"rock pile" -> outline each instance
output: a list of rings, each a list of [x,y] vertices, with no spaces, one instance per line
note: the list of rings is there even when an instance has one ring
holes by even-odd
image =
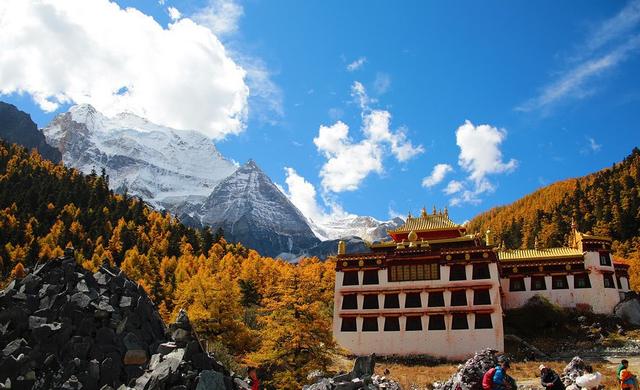
[[[615,316],[635,326],[640,326],[640,297],[635,291],[631,291],[626,293],[624,299],[615,306],[614,311]]]
[[[170,327],[172,340],[168,338],[167,331],[156,309],[142,288],[124,276],[118,269],[105,266],[93,274],[79,266],[68,252],[67,256],[41,264],[22,279],[13,280],[0,294],[0,383],[10,384],[12,389],[114,389],[123,385],[143,389],[195,389],[199,383],[222,381],[225,385],[221,389],[236,388],[228,373],[205,352],[198,342],[184,313]],[[179,382],[181,386],[171,387]]]
[[[401,390],[400,385],[396,382],[383,376],[379,376],[374,373],[374,369],[376,363],[374,354],[368,356],[356,358],[352,371],[345,374],[338,375],[332,378],[325,378],[317,377],[315,384],[303,387],[303,390],[358,390],[362,389],[371,390],[380,389],[397,390]]]
[[[492,368],[497,366],[498,362],[497,351],[490,349],[485,349],[477,353],[471,358],[461,365],[458,370],[449,380],[442,384],[434,384],[434,388],[440,390],[482,390],[482,378],[485,372]]]

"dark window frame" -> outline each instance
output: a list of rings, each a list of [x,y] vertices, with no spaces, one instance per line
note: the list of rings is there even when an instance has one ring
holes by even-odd
[[[611,258],[610,254],[607,252],[599,252],[599,261],[601,266],[610,266],[612,265]]]
[[[362,332],[378,332],[379,330],[378,322],[378,318],[376,317],[364,317],[363,320]]]
[[[469,328],[469,324],[468,317],[467,313],[453,313],[452,316],[452,324],[451,329],[454,330],[468,330]]]
[[[467,280],[466,269],[466,265],[462,264],[453,264],[451,265],[450,266],[450,270],[449,281],[462,281]]]
[[[378,270],[365,270],[363,274],[363,285],[376,285],[380,283],[379,280]]]
[[[427,303],[427,307],[444,307],[445,305],[444,296],[444,292],[442,291],[437,291],[433,292],[429,292],[428,295]]]
[[[357,332],[357,318],[355,317],[342,317],[341,322],[341,327],[340,331],[343,332]]]
[[[592,288],[591,287],[590,278],[588,273],[581,273],[579,274],[574,274],[574,289]],[[579,286],[579,281],[583,281],[585,282],[583,286]]]
[[[526,286],[524,277],[511,277],[513,278],[509,278],[509,291],[511,292],[526,291]],[[515,281],[521,282],[521,288],[515,288],[518,286],[515,286]]]
[[[614,279],[612,274],[608,273],[604,273],[606,274],[603,274],[603,282],[604,288],[611,288],[615,289],[616,287]]]
[[[384,322],[383,331],[387,332],[394,331],[400,331],[400,328],[399,317],[384,317]]]
[[[422,316],[406,316],[405,323],[405,331],[421,331],[423,330],[422,321]]]
[[[485,313],[477,313],[475,314],[474,325],[474,329],[492,329],[493,327],[492,321],[491,314]]]
[[[472,278],[474,280],[480,280],[489,279],[491,278],[491,274],[489,266],[489,263],[475,263],[474,265],[473,263]]]
[[[568,283],[567,276],[565,275],[552,275],[552,289],[556,290],[569,289],[569,285]],[[556,282],[560,281],[560,283]]]
[[[440,267],[439,263],[427,263],[425,264],[417,264],[391,265],[388,269],[388,281],[391,282],[416,281],[421,280],[440,280]]]
[[[531,290],[534,291],[540,291],[547,290],[546,284],[546,280],[545,276],[531,276]],[[540,281],[542,282],[541,287],[536,287],[536,281]]]
[[[466,290],[453,290],[455,291],[451,291],[450,302],[450,306],[467,306],[468,304]]]
[[[359,276],[358,271],[344,271],[343,274],[343,281],[342,285],[345,286],[352,286],[359,285]],[[355,282],[354,284],[353,275],[355,275]]]
[[[418,308],[422,307],[422,303],[421,294],[419,293],[406,293],[405,296],[405,303],[404,307],[407,308]],[[417,297],[417,302],[416,300]]]
[[[344,310],[358,310],[357,294],[346,294],[342,296],[342,302],[341,309]],[[355,299],[355,302],[352,302],[352,299]]]
[[[397,294],[385,294],[384,297],[384,303],[383,307],[386,309],[393,309],[400,308],[399,298],[399,294],[395,293]]]
[[[473,305],[491,305],[491,298],[490,289],[475,289],[474,292],[473,301]]]
[[[432,331],[445,330],[446,330],[446,320],[444,315],[442,314],[437,314],[433,315],[429,315],[428,318],[428,330]]]
[[[363,304],[363,310],[372,310],[379,309],[379,298],[377,294],[366,294],[364,295]],[[375,304],[371,304],[374,303],[375,301]]]

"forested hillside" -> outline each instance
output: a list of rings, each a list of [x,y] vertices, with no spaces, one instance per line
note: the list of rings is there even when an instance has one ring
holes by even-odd
[[[88,269],[96,270],[104,263],[119,265],[128,277],[139,282],[151,296],[166,321],[175,316],[180,308],[185,308],[195,327],[220,359],[233,367],[239,364],[257,364],[266,369],[268,383],[277,388],[295,388],[306,380],[307,373],[314,369],[326,369],[329,354],[334,347],[331,331],[334,265],[314,258],[303,260],[298,266],[263,256],[238,244],[231,244],[207,230],[195,230],[186,227],[170,215],[153,211],[139,199],[113,193],[108,186],[109,178],[103,174],[82,175],[78,171],[44,160],[35,152],[30,154],[22,147],[0,143],[0,270],[4,281],[15,276],[23,276],[35,264],[61,255],[66,247],[75,247],[76,260]]]
[[[493,232],[496,242],[502,243],[508,248],[533,248],[536,236],[540,244],[546,246],[559,246],[565,244],[573,218],[577,224],[578,230],[595,234],[611,236],[614,240],[614,252],[620,256],[633,256],[640,248],[640,149],[634,148],[631,154],[621,162],[600,171],[581,178],[561,181],[540,189],[509,205],[495,208],[479,215],[469,222],[469,231],[484,232],[489,229]]]

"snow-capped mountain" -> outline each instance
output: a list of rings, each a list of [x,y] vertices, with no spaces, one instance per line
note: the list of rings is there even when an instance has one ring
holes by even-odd
[[[307,223],[307,219],[300,212],[257,165],[254,161],[250,160],[231,175],[218,184],[202,206],[199,214],[203,225],[222,228],[227,239],[241,242],[247,247],[252,248],[264,255],[274,256],[284,253],[300,253],[303,249],[311,247],[319,242]]]
[[[372,242],[384,240],[389,238],[386,230],[392,230],[398,227],[404,223],[402,219],[397,217],[387,221],[381,221],[369,216],[362,216],[350,214],[334,217],[322,222],[309,221],[310,225],[317,236],[324,241],[327,240],[334,240],[346,237],[359,237],[366,241]]]
[[[220,181],[234,172],[237,167],[218,152],[211,140],[196,131],[178,130],[154,124],[145,119],[130,113],[122,113],[112,117],[105,116],[89,105],[76,105],[66,113],[57,116],[43,131],[48,142],[62,152],[63,163],[87,173],[94,169],[98,172],[104,168],[109,176],[111,187],[119,192],[127,189],[128,193],[140,196],[155,207],[163,207],[171,210],[181,206],[191,212],[202,203]]]

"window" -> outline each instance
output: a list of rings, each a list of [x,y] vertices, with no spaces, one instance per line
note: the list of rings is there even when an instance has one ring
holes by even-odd
[[[353,309],[357,309],[357,296],[358,295],[354,294],[343,295],[342,305],[342,309],[345,310]]]
[[[405,304],[405,308],[418,308],[422,306],[421,301],[420,293],[407,293],[406,295]]]
[[[466,274],[465,265],[451,265],[450,268],[450,276],[449,280],[451,281],[455,281],[466,280]]]
[[[366,285],[379,284],[378,271],[376,270],[366,270],[365,272],[364,270],[363,281],[363,285]]]
[[[444,315],[432,315],[430,316],[429,317],[429,322],[428,329],[431,330],[446,330]]]
[[[622,281],[620,276],[616,275],[616,280],[617,288],[621,290],[623,289]]]
[[[544,290],[546,289],[546,285],[544,276],[532,276],[531,279],[531,289],[534,290]]]
[[[613,275],[611,274],[603,274],[604,286],[606,288],[616,288],[615,283],[614,285]]]
[[[552,289],[569,289],[567,280],[566,275],[555,275],[553,276],[552,277]]]
[[[389,281],[392,282],[423,280],[436,280],[440,279],[439,267],[439,263],[433,263],[431,264],[403,265],[395,265],[389,267]]]
[[[466,291],[464,290],[459,290],[455,291],[451,291],[451,306],[466,306],[467,304]]]
[[[362,331],[365,332],[371,332],[378,331],[378,321],[377,317],[364,317],[363,320],[363,326]]]
[[[579,288],[589,288],[591,287],[590,282],[589,275],[585,273],[586,274],[575,274],[574,277],[574,288],[578,289]]]
[[[489,305],[491,304],[490,291],[489,289],[483,289],[481,290],[474,290],[474,305]]]
[[[474,280],[479,279],[490,279],[490,275],[489,264],[487,263],[482,263],[478,264],[474,264],[473,267],[472,277]]]
[[[384,331],[399,331],[400,329],[399,321],[399,317],[385,317],[384,327]]]
[[[469,329],[467,317],[467,313],[456,313],[452,315],[452,329],[456,330],[461,329]]]
[[[510,291],[524,291],[526,290],[524,280],[524,278],[520,277],[516,277],[514,278],[510,278]]]
[[[476,313],[475,316],[475,329],[491,329],[492,325],[491,314],[484,314]]]
[[[371,295],[366,295],[364,296],[363,309],[379,309],[378,296],[376,295],[369,294]]]
[[[609,253],[600,253],[600,265],[605,266],[611,266],[611,259]]]
[[[445,305],[444,302],[443,292],[430,292],[428,296],[428,307],[442,307]]]
[[[406,319],[406,331],[421,331],[422,329],[422,325],[421,316],[407,316]]]
[[[342,317],[341,330],[343,332],[357,332],[356,319],[355,317],[344,317],[343,319]]]
[[[385,295],[384,304],[384,308],[400,308],[398,294],[387,294]]]
[[[343,280],[343,284],[344,286],[353,285],[358,285],[359,283],[358,271],[347,271],[345,272],[344,273]]]

